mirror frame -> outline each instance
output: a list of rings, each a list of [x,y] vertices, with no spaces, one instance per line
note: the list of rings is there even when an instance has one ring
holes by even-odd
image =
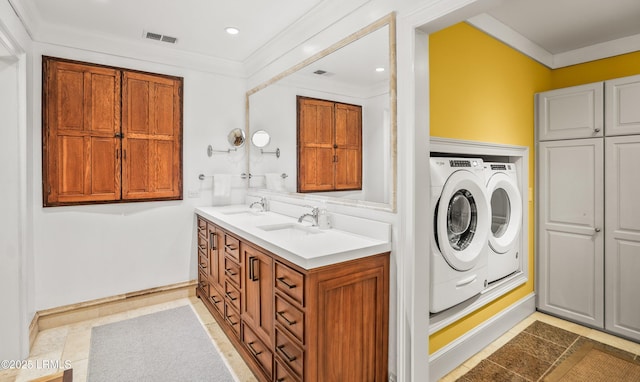
[[[249,97],[254,94],[279,81],[318,60],[377,30],[389,26],[389,103],[390,125],[390,153],[392,186],[388,203],[372,202],[360,200],[345,199],[337,197],[311,194],[302,194],[295,192],[277,193],[289,196],[307,199],[311,198],[336,204],[363,207],[371,209],[387,211],[395,213],[397,208],[397,99],[397,64],[396,41],[396,22],[395,13],[392,12],[319,52],[271,78],[246,92],[245,99],[245,125],[246,135],[250,137],[250,108]],[[247,168],[250,172],[250,152],[247,156]],[[256,189],[255,190],[268,191],[265,189]]]
[[[240,148],[244,146],[246,139],[247,135],[245,131],[239,128],[234,128],[228,133],[227,138],[228,143],[231,148]],[[241,138],[239,142],[238,143],[239,138]]]

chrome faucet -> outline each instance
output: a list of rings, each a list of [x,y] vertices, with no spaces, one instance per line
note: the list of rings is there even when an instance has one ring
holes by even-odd
[[[254,205],[259,205],[261,208],[261,212],[267,211],[268,209],[268,203],[266,197],[261,197],[259,201],[256,201],[250,204],[249,208],[252,209]]]
[[[312,218],[312,226],[318,226],[318,224],[319,208],[317,207],[305,206],[312,209],[311,213],[306,213],[299,217],[298,222],[301,223],[305,218],[310,217]]]

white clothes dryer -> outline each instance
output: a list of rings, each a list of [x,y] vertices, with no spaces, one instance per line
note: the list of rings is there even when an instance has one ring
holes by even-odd
[[[507,276],[517,271],[520,266],[519,254],[522,231],[522,198],[518,185],[517,172],[514,163],[484,162],[487,192],[490,201],[491,217],[491,230],[489,236],[488,281],[492,282]]]
[[[431,236],[430,299],[430,312],[437,313],[460,303],[480,293],[487,285],[488,240],[490,228],[489,204],[486,192],[484,171],[482,159],[466,158],[449,158],[431,157],[430,161],[431,177],[431,211],[433,218],[433,232]]]

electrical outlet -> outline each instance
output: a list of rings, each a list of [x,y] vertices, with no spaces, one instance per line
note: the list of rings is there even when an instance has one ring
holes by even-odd
[[[200,196],[200,192],[197,190],[189,190],[188,193],[188,197],[191,198],[199,198]]]

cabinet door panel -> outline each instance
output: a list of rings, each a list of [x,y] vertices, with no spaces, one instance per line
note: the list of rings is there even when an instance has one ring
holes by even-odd
[[[538,222],[539,240],[538,307],[542,310],[578,321],[593,326],[602,327],[604,323],[604,242],[602,230],[604,218],[603,167],[603,143],[601,138],[569,141],[539,142],[539,217]]]
[[[622,135],[640,134],[640,75],[606,81],[605,86],[605,99],[606,136]]]
[[[273,261],[271,257],[250,246],[242,244],[241,246],[245,265],[244,270],[244,278],[245,282],[243,288],[244,295],[241,315],[243,319],[262,339],[268,345],[272,344],[274,318],[273,307]]]
[[[537,117],[538,137],[540,141],[566,139],[599,137],[603,136],[604,113],[603,88],[603,82],[589,84],[543,92],[536,95]]]
[[[119,105],[120,85],[120,72],[114,69],[61,61],[44,57],[43,99],[44,123],[43,148],[43,181],[45,206],[92,201],[105,201],[120,199],[120,142],[114,135],[120,131],[120,109]]]
[[[605,138],[606,152],[606,193],[606,245],[605,249],[606,311],[606,328],[613,332],[640,341],[640,306],[637,302],[640,285],[640,209],[640,178],[637,167],[640,162],[640,136]]]
[[[182,199],[182,177],[181,94],[182,84],[179,80],[161,76],[130,72],[125,72],[123,76],[122,109],[123,150],[127,153],[123,158],[123,199]]]

